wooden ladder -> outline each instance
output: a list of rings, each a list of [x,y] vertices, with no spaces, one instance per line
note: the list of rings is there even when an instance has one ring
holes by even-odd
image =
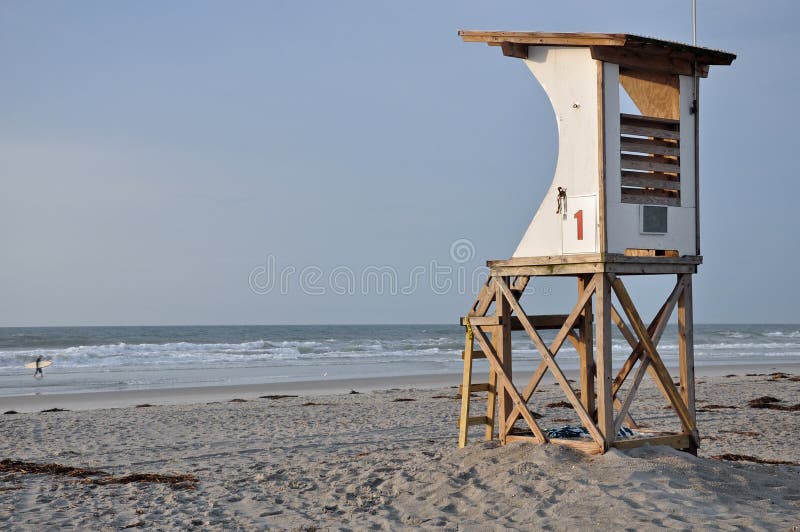
[[[495,290],[490,277],[481,289],[467,316],[463,318],[462,322],[466,329],[465,349],[462,353],[464,364],[462,383],[460,387],[461,401],[461,410],[458,422],[459,428],[459,447],[466,447],[468,430],[470,426],[479,425],[485,425],[485,440],[492,440],[494,436],[495,412],[497,401],[497,376],[494,370],[490,365],[487,383],[472,383],[472,360],[486,358],[483,351],[475,350],[472,326],[469,321],[470,317],[484,317],[494,301],[500,297]],[[470,417],[470,394],[476,392],[487,392],[486,415]],[[511,290],[515,297],[519,298],[524,291],[529,281],[529,276],[519,276],[514,281]]]
[[[464,318],[466,330],[465,350],[461,353],[464,363],[462,383],[459,389],[461,397],[461,407],[459,421],[459,447],[464,448],[467,443],[468,430],[470,426],[479,425],[485,425],[485,440],[493,439],[496,398],[496,388],[497,378],[493,368],[489,368],[488,383],[472,383],[472,372],[473,360],[477,359],[486,358],[482,351],[474,349],[474,341],[472,329],[468,317]],[[472,392],[487,392],[486,416],[469,416],[471,396]]]

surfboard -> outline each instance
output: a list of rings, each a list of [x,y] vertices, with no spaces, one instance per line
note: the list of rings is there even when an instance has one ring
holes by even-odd
[[[45,361],[41,361],[39,364],[39,367],[42,368],[50,366],[53,362],[49,360]],[[25,368],[34,369],[37,367],[36,362],[32,362],[30,363],[29,363],[24,366]]]

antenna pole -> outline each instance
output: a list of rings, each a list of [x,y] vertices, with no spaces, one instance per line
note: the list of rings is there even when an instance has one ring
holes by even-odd
[[[692,42],[695,47],[697,45],[696,26],[696,0],[692,0]]]

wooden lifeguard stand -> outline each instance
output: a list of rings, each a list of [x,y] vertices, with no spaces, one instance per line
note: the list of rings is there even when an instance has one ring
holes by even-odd
[[[559,154],[553,183],[511,259],[489,262],[489,277],[462,323],[467,329],[458,445],[466,445],[469,426],[485,426],[485,439],[492,439],[496,429],[501,443],[521,440],[565,445],[590,453],[603,453],[612,447],[624,448],[660,444],[695,452],[699,443],[695,412],[692,298],[692,277],[700,263],[698,172],[699,78],[707,77],[710,65],[730,65],[735,54],[628,34],[459,31],[463,41],[496,45],[506,56],[521,59],[543,86],[554,108],[558,125]],[[549,438],[530,413],[528,404],[546,372],[551,372],[591,438]],[[577,278],[578,298],[569,315],[528,316],[519,299],[533,276],[571,276]],[[637,427],[628,410],[645,373],[650,375],[680,420],[681,431],[648,433]],[[625,275],[677,275],[676,284],[650,324],[645,325],[621,278]],[[542,359],[524,388],[517,388],[512,379],[512,330],[525,330]],[[676,305],[678,317],[680,383],[677,387],[658,353],[658,343]],[[555,359],[566,340],[572,341],[580,357],[580,389],[574,390]],[[630,345],[630,354],[620,368],[612,368],[612,322]],[[472,363],[475,358],[488,358],[490,374],[486,383],[472,383]],[[488,392],[486,416],[470,416],[470,392]],[[620,91],[625,90],[641,114],[620,114]],[[538,333],[545,328],[559,331],[548,346]],[[624,424],[635,430],[634,437],[617,437]],[[632,377],[624,398],[621,388]],[[622,315],[611,298],[615,293]],[[522,417],[525,429],[514,425]]]

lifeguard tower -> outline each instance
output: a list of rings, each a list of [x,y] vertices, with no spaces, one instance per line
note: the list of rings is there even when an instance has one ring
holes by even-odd
[[[489,278],[461,323],[467,328],[458,445],[465,446],[470,426],[484,426],[486,440],[497,434],[501,443],[521,440],[566,445],[588,453],[605,453],[610,447],[625,448],[659,444],[695,452],[699,443],[695,410],[692,298],[692,277],[701,263],[698,184],[699,79],[707,76],[711,65],[730,65],[736,56],[726,52],[627,34],[459,31],[462,40],[496,46],[506,56],[522,60],[544,88],[554,108],[558,126],[559,153],[553,182],[510,260],[489,261]],[[529,401],[549,370],[579,417],[590,438],[548,438],[529,410]],[[569,276],[577,278],[578,298],[569,315],[527,315],[519,300],[534,276]],[[630,414],[631,403],[646,372],[652,378],[680,420],[680,431],[649,433],[637,426]],[[622,280],[625,275],[677,275],[676,284],[649,326],[644,323]],[[524,388],[517,388],[512,379],[512,330],[525,330],[542,360]],[[676,306],[678,310],[679,360],[679,386],[674,383],[658,352],[658,343]],[[575,346],[580,358],[580,381],[574,390],[555,359],[567,339]],[[630,347],[630,355],[620,368],[612,368],[612,324],[618,327]],[[488,392],[486,415],[470,416],[470,392]],[[472,382],[473,359],[486,358],[490,364],[487,383]],[[641,114],[620,114],[620,91],[626,91]],[[547,329],[558,330],[554,340],[547,346],[538,332]],[[618,437],[624,424],[635,431],[633,437]],[[525,428],[514,425],[522,417]]]

